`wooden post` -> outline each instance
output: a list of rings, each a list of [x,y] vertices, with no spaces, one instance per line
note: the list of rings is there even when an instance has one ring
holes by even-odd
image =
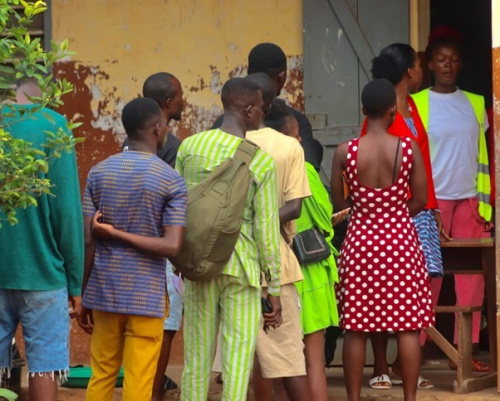
[[[410,0],[409,4],[410,18],[410,45],[418,52],[424,52],[427,45],[428,36],[430,32],[430,0]]]
[[[500,333],[500,306],[499,308],[500,295],[500,213],[498,209],[500,206],[500,24],[497,22],[500,21],[500,0],[492,0],[492,59],[493,81],[494,126],[495,130],[494,134],[495,142],[495,178],[496,186],[495,203],[497,207],[496,220],[496,298],[497,333]],[[500,374],[497,378],[497,389],[500,393]],[[500,351],[497,355],[497,367],[500,367]],[[497,349],[500,350],[500,337],[497,335]]]

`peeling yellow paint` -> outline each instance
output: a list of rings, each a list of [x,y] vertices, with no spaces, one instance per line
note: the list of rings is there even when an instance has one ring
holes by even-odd
[[[97,0],[75,1],[52,0],[53,40],[69,39],[71,50],[77,52],[73,59],[84,65],[92,66],[91,74],[85,81],[91,92],[92,126],[112,132],[122,138],[123,131],[118,117],[123,106],[127,101],[141,93],[143,80],[153,72],[164,71],[171,72],[179,78],[183,86],[188,107],[185,114],[184,131],[190,126],[195,130],[207,128],[220,111],[219,93],[223,83],[231,76],[246,75],[247,53],[257,43],[267,41],[278,43],[289,56],[290,68],[302,68],[302,2],[298,0],[269,2],[263,0],[251,2],[240,0],[175,0],[167,1],[159,0],[139,1]],[[287,86],[284,93],[294,105],[302,102],[302,81]]]

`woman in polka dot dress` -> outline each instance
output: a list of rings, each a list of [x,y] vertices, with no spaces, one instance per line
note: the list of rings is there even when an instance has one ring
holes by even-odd
[[[342,248],[339,266],[339,284],[337,293],[341,327],[346,330],[343,357],[348,397],[350,401],[359,401],[367,335],[371,332],[396,332],[398,349],[402,364],[405,401],[415,401],[420,362],[419,330],[431,326],[434,322],[430,296],[429,281],[421,246],[410,217],[421,211],[427,201],[426,173],[418,145],[409,138],[399,138],[386,132],[392,123],[395,113],[395,88],[385,79],[371,81],[364,89],[362,95],[363,109],[368,118],[367,135],[340,145],[336,150],[332,170],[332,190],[336,210],[351,206],[352,210],[349,228]],[[347,173],[351,205],[342,196],[342,171]],[[413,196],[408,200],[409,188]]]

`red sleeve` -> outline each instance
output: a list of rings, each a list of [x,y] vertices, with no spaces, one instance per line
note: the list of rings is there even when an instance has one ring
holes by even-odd
[[[433,180],[429,143],[428,136],[420,117],[416,106],[412,98],[409,96],[407,100],[411,108],[412,115],[418,136],[417,142],[419,146],[423,159],[426,170],[427,180],[428,202],[425,208],[428,209],[435,209],[438,207]]]

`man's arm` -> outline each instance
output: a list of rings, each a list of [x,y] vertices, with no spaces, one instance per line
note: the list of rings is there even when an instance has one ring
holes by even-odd
[[[279,217],[280,225],[283,225],[290,221],[297,219],[300,216],[302,208],[302,198],[298,199],[293,199],[286,202],[284,206],[279,209]]]
[[[82,289],[82,294],[83,294],[87,285],[89,279],[93,264],[95,255],[96,245],[96,240],[92,233],[92,228],[93,216],[84,215],[83,219],[84,231],[85,254],[84,261],[84,269]]]
[[[266,326],[277,328],[282,324],[281,303],[279,295],[281,291],[280,278],[280,269],[281,263],[279,238],[280,234],[280,229],[278,207],[278,198],[277,175],[276,168],[273,161],[269,161],[272,167],[268,168],[256,190],[253,200],[253,204],[254,216],[253,220],[255,241],[257,246],[261,269],[263,271],[268,287],[268,297],[273,307],[273,311],[264,315],[264,319]],[[254,158],[256,163],[262,164],[267,162],[262,160],[255,160],[257,157],[269,156],[260,150]]]
[[[102,215],[98,210],[93,218],[93,224],[92,235],[97,239],[105,241],[113,240],[118,241],[137,249],[149,255],[161,257],[174,257],[178,255],[182,246],[185,227],[172,225],[163,227],[163,237],[149,237],[118,230],[109,224],[98,222]]]
[[[258,250],[261,268],[264,273],[268,286],[268,290],[271,295],[276,296],[280,295],[280,266],[281,262],[280,258],[279,237],[280,233],[279,226],[279,220],[277,196],[278,192],[277,183],[277,174],[274,162],[272,162],[272,167],[265,172],[263,177],[256,190],[253,201],[254,219],[254,236]],[[265,156],[264,152],[258,152],[255,158]]]
[[[72,315],[79,312],[81,305],[81,291],[83,272],[84,246],[82,214],[78,173],[75,152],[73,148],[70,153],[64,151],[60,158],[52,160],[47,175],[53,186],[53,196],[47,197],[50,210],[50,219],[55,240],[59,251],[63,258],[69,298],[72,305]],[[66,121],[61,118],[58,127],[62,126],[67,135],[72,135],[65,126]]]
[[[92,234],[92,224],[93,216],[85,215],[83,217],[84,239],[85,246],[84,267],[82,290],[82,294],[84,293],[90,276],[94,260],[96,247],[96,241]],[[83,330],[89,334],[92,333],[93,326],[92,311],[83,307],[82,306],[81,313],[77,317],[78,323]]]
[[[145,236],[116,229],[112,225],[103,223],[99,221],[103,216],[101,212],[97,211],[93,219],[93,228],[92,235],[99,239],[104,241],[111,240],[115,240],[135,248],[149,255],[161,257],[173,257],[177,256],[181,249],[183,240],[186,222],[186,213],[187,193],[184,181],[175,171],[171,173],[176,174],[164,182],[164,186],[168,186],[169,190],[165,197],[165,207],[163,211],[162,223],[163,227],[163,235],[160,237]]]

